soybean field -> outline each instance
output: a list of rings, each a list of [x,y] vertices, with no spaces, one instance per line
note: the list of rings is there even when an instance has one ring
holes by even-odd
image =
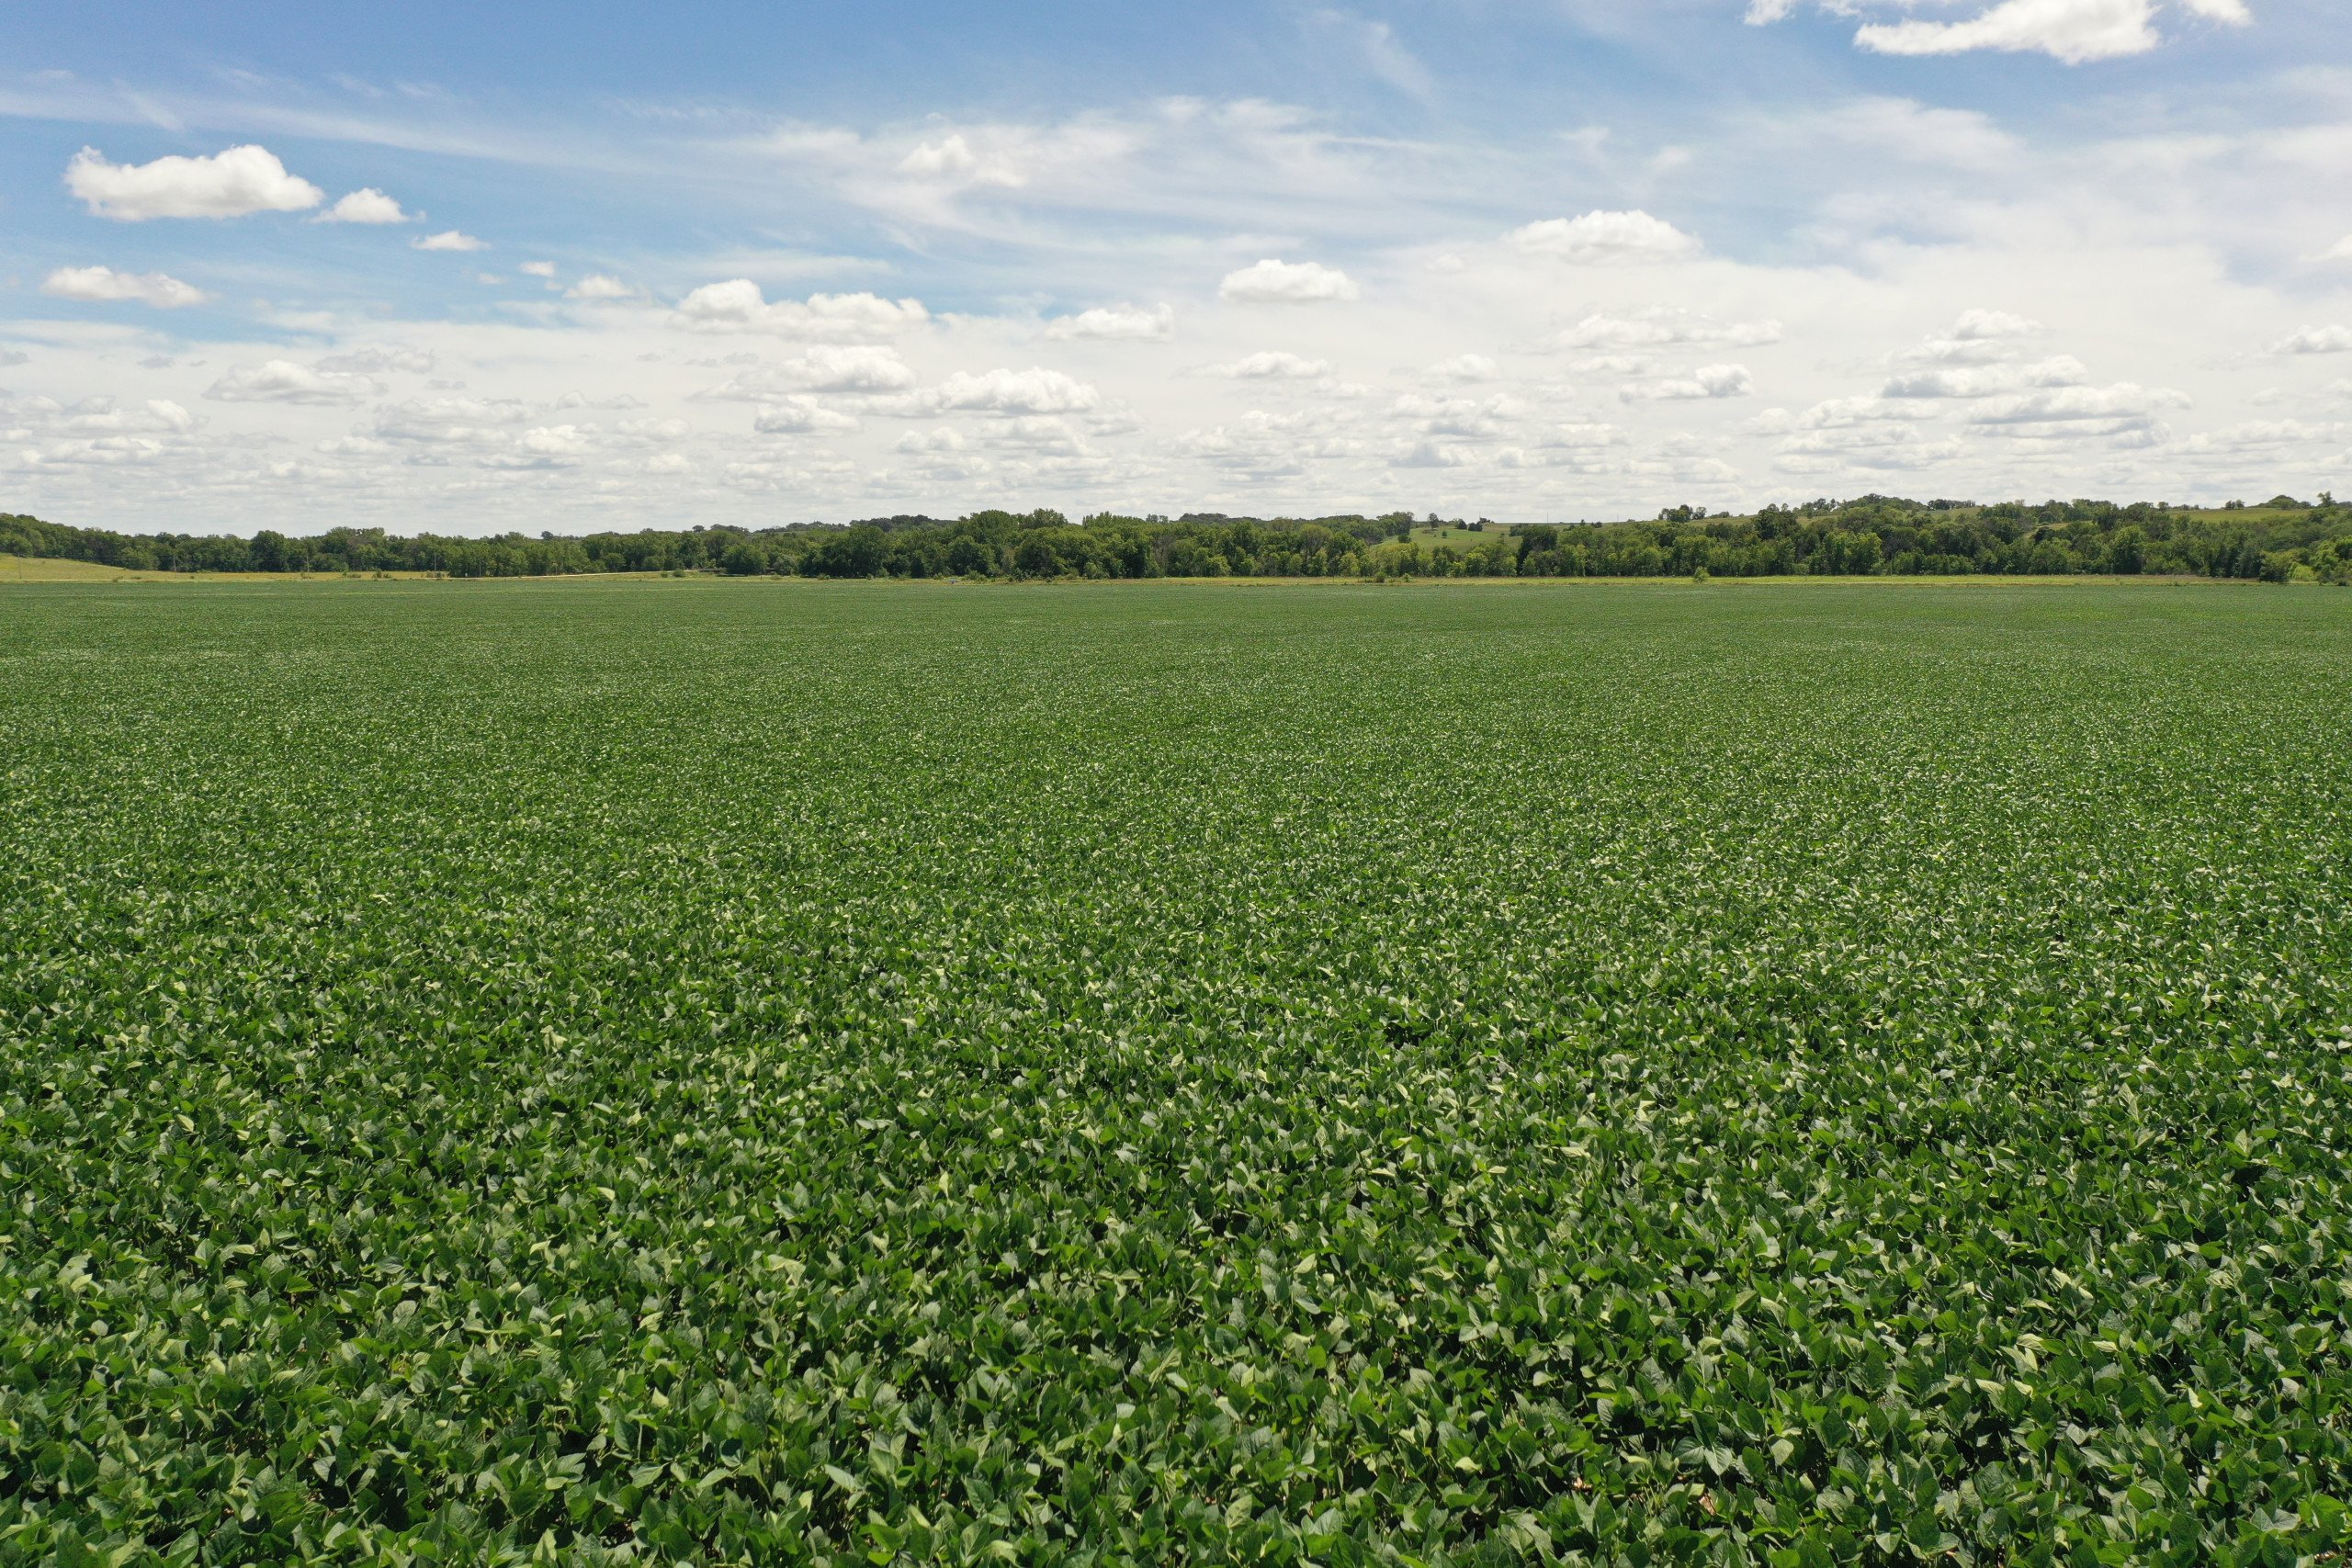
[[[767,580],[0,586],[0,1563],[2342,1563],[2352,1529],[2352,596],[2323,589],[2078,585],[970,586]]]

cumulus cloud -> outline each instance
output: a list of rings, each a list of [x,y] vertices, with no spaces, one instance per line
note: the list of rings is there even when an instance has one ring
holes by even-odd
[[[1476,466],[1484,460],[1484,456],[1475,448],[1453,443],[1431,440],[1405,443],[1391,454],[1388,460],[1392,467],[1401,468],[1453,468]]]
[[[1897,375],[1885,385],[1881,395],[1890,399],[1972,400],[2030,389],[2080,386],[2089,379],[2087,367],[2075,357],[2060,355],[2024,367],[1944,367]]]
[[[975,150],[963,133],[955,131],[936,141],[921,142],[897,163],[897,172],[911,179],[947,184],[994,186],[1014,188],[1026,184],[1025,176],[1012,164],[989,157]]]
[[[2352,235],[2348,235],[2324,253],[2320,259],[2330,262],[2352,262]]]
[[[760,401],[778,400],[790,393],[889,394],[908,391],[918,384],[918,375],[889,347],[817,345],[779,365],[752,367],[700,396],[711,399]]]
[[[1328,361],[1308,358],[1285,351],[1261,351],[1229,363],[1211,367],[1208,374],[1236,379],[1312,379],[1329,376],[1333,368]]]
[[[1747,396],[1754,390],[1751,372],[1744,366],[1726,364],[1703,367],[1687,376],[1631,384],[1620,389],[1621,399],[1627,402],[1716,400]]]
[[[1593,313],[1552,339],[1554,347],[1568,350],[1644,348],[1679,346],[1754,346],[1779,343],[1784,332],[1780,321],[1723,322],[1707,316],[1681,310],[1654,310],[1629,318]]]
[[[2188,397],[2177,391],[2120,383],[2107,387],[2075,387],[2041,390],[1990,400],[1970,413],[1969,423],[1988,434],[2017,440],[2064,443],[2100,440],[2125,446],[2153,446],[2165,439],[2165,430],[2157,416],[2160,411],[2188,406]]]
[[[606,275],[588,275],[564,292],[567,299],[582,301],[611,301],[634,298],[637,291],[621,279]]]
[[[315,367],[322,371],[356,372],[368,375],[395,371],[421,374],[430,372],[436,364],[435,355],[427,350],[377,344],[369,344],[316,361]]]
[[[1414,420],[1421,435],[1465,440],[1487,440],[1501,434],[1507,423],[1525,415],[1526,406],[1506,394],[1481,400],[1462,397],[1429,397],[1408,393],[1396,399],[1389,411],[1392,416]]]
[[[960,133],[949,135],[939,142],[920,144],[904,157],[898,165],[899,172],[917,177],[954,177],[970,175],[979,167],[979,162],[964,137]]]
[[[533,415],[529,406],[516,400],[444,397],[407,401],[384,408],[376,415],[372,433],[381,440],[427,446],[466,446],[505,440],[504,428],[526,423]]]
[[[219,378],[204,394],[209,399],[224,401],[284,403],[313,405],[348,405],[365,401],[379,389],[369,377],[356,372],[317,369],[281,358],[234,367]]]
[[[15,398],[0,391],[0,438],[19,446],[0,458],[7,467],[21,470],[62,469],[150,465],[195,449],[191,434],[198,422],[185,409],[169,400],[153,400],[129,409],[106,397],[88,398],[68,406],[48,397]]]
[[[2012,312],[1983,309],[1973,309],[1962,312],[1950,331],[1950,337],[1963,341],[1980,341],[2036,336],[2046,331],[2042,323]]]
[[[553,279],[558,270],[552,262],[533,261],[519,264],[517,270],[524,274],[544,279]]]
[[[1047,324],[1045,335],[1056,340],[1168,340],[1173,334],[1173,311],[1167,304],[1148,308],[1124,305],[1089,309],[1075,315],[1057,318]]]
[[[2348,428],[2341,424],[2314,425],[2293,420],[2271,422],[2255,421],[2190,435],[2182,446],[2189,454],[2227,456],[2251,452],[2269,452],[2316,443],[2333,444],[2346,437]]]
[[[1962,313],[1950,327],[1933,334],[1896,357],[1907,362],[1943,365],[1993,365],[2012,361],[2025,352],[2027,342],[2048,332],[2041,322],[2016,313],[1974,308]]]
[[[1301,304],[1356,299],[1360,291],[1344,272],[1314,262],[1293,263],[1269,258],[1227,275],[1220,284],[1220,296],[1227,300],[1249,303]]]
[[[1628,437],[1620,427],[1605,423],[1572,423],[1556,427],[1539,444],[1545,447],[1572,451],[1588,451],[1625,445]]]
[[[1176,451],[1231,475],[1252,481],[1269,481],[1305,473],[1306,461],[1351,457],[1365,452],[1363,442],[1323,433],[1311,415],[1295,412],[1278,414],[1253,409],[1231,423],[1187,431],[1173,443]]]
[[[2158,0],[1999,0],[1968,17],[1947,22],[1907,17],[1893,21],[1864,20],[1854,38],[1858,48],[1894,55],[1940,55],[1982,51],[2043,53],[2071,64],[2145,53],[2164,41],[2157,28]],[[2253,18],[2243,0],[2168,0],[2168,8],[2204,20],[2236,26],[2249,25]],[[1911,9],[1919,0],[1821,0],[1821,8],[1836,15],[1861,17]],[[1752,0],[1746,19],[1752,25],[1769,25],[1793,14],[1798,0]]]
[[[210,297],[191,286],[164,273],[137,274],[123,272],[103,265],[55,269],[44,280],[40,292],[51,297],[86,302],[138,302],[158,309],[179,309],[201,304]]]
[[[2275,344],[2271,349],[2274,354],[2294,355],[2320,355],[2352,352],[2352,327],[2338,325],[2305,327]]]
[[[594,453],[594,428],[567,424],[529,429],[501,449],[484,455],[478,460],[486,468],[538,469],[573,467]]]
[[[1573,219],[1557,218],[1534,221],[1511,231],[1507,240],[1524,252],[1555,256],[1576,265],[1617,265],[1670,260],[1690,255],[1701,249],[1697,239],[1644,210],[1595,210]]]
[[[1883,423],[1917,423],[1939,419],[1941,412],[1929,403],[1884,400],[1872,397],[1851,397],[1828,400],[1815,404],[1798,415],[1782,409],[1770,409],[1742,427],[1753,434],[1783,434],[1792,431],[1832,429]]]
[[[826,341],[871,341],[907,332],[931,320],[927,310],[914,299],[889,300],[868,292],[838,295],[814,294],[807,300],[766,301],[757,283],[740,278],[697,288],[680,300],[674,321],[690,330],[716,333],[757,333]]]
[[[999,368],[981,373],[957,372],[937,385],[906,396],[894,404],[875,403],[878,412],[918,414],[965,412],[1012,416],[1081,412],[1094,409],[1102,402],[1098,389],[1061,372],[1039,367],[1023,370]]]
[[[1433,378],[1469,383],[1491,380],[1498,374],[1498,367],[1493,359],[1480,355],[1465,353],[1438,362],[1427,367],[1423,374]]]
[[[11,415],[60,433],[79,436],[135,434],[169,435],[185,434],[194,428],[195,420],[181,405],[167,400],[150,400],[138,409],[121,409],[111,397],[96,397],[64,408],[45,398],[15,402],[7,411]]]
[[[96,215],[127,222],[166,218],[230,218],[261,212],[308,210],[325,199],[321,188],[288,172],[278,158],[261,146],[248,144],[202,157],[171,155],[140,165],[112,164],[96,148],[85,147],[69,162],[64,177],[68,189]]]
[[[367,187],[347,194],[311,220],[319,222],[382,225],[401,224],[414,220],[413,216],[402,209],[397,200],[374,187]]]
[[[1965,444],[1956,437],[1930,438],[1914,428],[1876,424],[1827,429],[1791,436],[1782,444],[1774,467],[1791,473],[1827,473],[1844,469],[1876,471],[1907,471],[1937,466],[1964,455]]]
[[[861,427],[855,417],[824,407],[812,398],[797,394],[776,403],[762,405],[755,413],[752,429],[763,434],[800,434],[829,431],[852,431]]]
[[[411,242],[413,248],[422,251],[466,253],[478,252],[488,248],[487,243],[456,230],[449,230],[419,238]]]

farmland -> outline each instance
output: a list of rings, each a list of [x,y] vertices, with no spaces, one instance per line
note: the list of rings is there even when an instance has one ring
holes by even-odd
[[[2352,597],[2324,589],[2105,586],[967,587],[767,580],[25,585],[0,598],[0,1562],[339,1562],[2246,1563],[2338,1561],[2351,1534]]]

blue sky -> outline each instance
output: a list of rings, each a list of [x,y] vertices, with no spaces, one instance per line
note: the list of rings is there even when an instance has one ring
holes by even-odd
[[[316,529],[346,521],[461,532],[846,516],[992,505],[1309,513],[1396,506],[1524,520],[1889,490],[1941,495],[2108,494],[2195,500],[2339,487],[2352,436],[2352,48],[2318,0],[1422,0],[1402,5],[884,4],[846,6],[77,6],[17,4],[0,18],[0,508],[121,527]]]

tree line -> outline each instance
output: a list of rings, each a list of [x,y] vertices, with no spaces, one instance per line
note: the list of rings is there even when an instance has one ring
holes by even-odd
[[[1109,579],[1231,577],[1344,578],[2169,574],[2251,580],[2352,582],[2352,509],[2325,494],[2311,503],[2282,495],[2261,504],[2200,510],[2158,502],[1915,501],[1882,495],[1768,506],[1752,514],[1710,516],[1704,509],[1679,505],[1648,521],[1567,525],[1440,524],[1408,513],[1265,519],[1198,513],[1177,518],[1099,513],[1074,524],[1058,512],[983,510],[954,520],[911,515],[751,529],[725,526],[474,538],[344,527],[310,536],[132,535],[0,514],[0,553],[78,560],[130,570],[191,572],[423,572],[466,578],[678,571],[841,578]]]

